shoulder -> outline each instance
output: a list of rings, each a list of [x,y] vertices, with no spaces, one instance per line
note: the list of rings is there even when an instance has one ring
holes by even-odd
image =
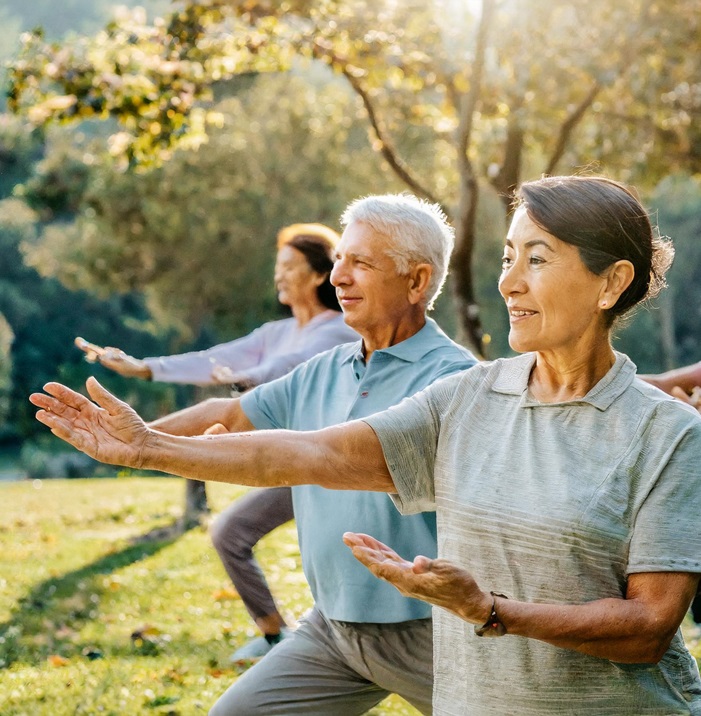
[[[252,333],[270,334],[275,335],[287,332],[294,329],[296,326],[296,320],[292,317],[277,320],[269,321],[263,324]]]
[[[484,393],[501,392],[520,394],[520,389],[514,380],[514,374],[518,376],[522,369],[522,362],[519,358],[500,358],[489,361],[474,361],[463,367],[446,373],[430,387],[435,399],[442,404],[457,402],[464,406],[477,396]]]
[[[659,421],[680,426],[687,426],[692,430],[701,430],[701,414],[693,407],[671,396],[636,376],[631,383],[626,393],[629,400],[633,402],[642,412]]]

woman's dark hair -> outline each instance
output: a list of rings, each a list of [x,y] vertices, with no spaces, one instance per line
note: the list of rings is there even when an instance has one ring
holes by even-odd
[[[312,270],[321,275],[325,275],[325,280],[317,289],[317,295],[322,305],[332,310],[341,311],[336,295],[335,289],[331,284],[329,279],[335,256],[335,248],[340,238],[337,232],[324,225],[313,223],[311,224],[296,224],[283,228],[278,234],[277,244],[278,250],[284,246],[291,246],[303,254]]]
[[[665,285],[664,275],[671,264],[674,252],[670,242],[657,236],[646,211],[628,187],[604,177],[562,176],[545,178],[521,184],[516,196],[516,205],[525,207],[529,216],[540,228],[559,239],[578,248],[582,261],[593,274],[600,275],[617,260],[629,260],[634,268],[634,278],[613,307],[606,312],[609,325],[642,301],[656,295]]]

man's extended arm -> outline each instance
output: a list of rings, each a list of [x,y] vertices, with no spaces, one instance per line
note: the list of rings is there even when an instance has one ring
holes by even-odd
[[[195,405],[170,414],[153,421],[148,424],[152,429],[172,435],[191,436],[203,435],[208,428],[215,424],[221,424],[230,432],[241,432],[254,430],[255,428],[241,408],[240,399],[224,398],[211,398]]]

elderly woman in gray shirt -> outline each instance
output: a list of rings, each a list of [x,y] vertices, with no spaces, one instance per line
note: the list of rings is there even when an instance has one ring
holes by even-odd
[[[381,490],[394,494],[398,508],[406,512],[435,509],[438,513],[438,560],[419,556],[408,562],[371,536],[348,534],[344,538],[358,559],[405,594],[436,604],[434,714],[478,715],[611,714],[701,714],[701,681],[694,659],[685,648],[679,627],[697,587],[701,564],[700,476],[701,420],[695,410],[636,378],[633,362],[611,349],[610,334],[615,321],[660,287],[672,254],[669,246],[655,236],[646,212],[626,187],[601,177],[554,177],[524,184],[505,244],[500,290],[509,310],[511,347],[523,355],[483,364],[439,382],[395,408],[360,421],[312,433],[271,433],[191,439],[159,435],[95,382],[87,384],[94,403],[55,383],[31,400],[42,409],[36,416],[73,445],[104,461],[160,469],[194,478],[270,485],[316,483],[328,488]]]

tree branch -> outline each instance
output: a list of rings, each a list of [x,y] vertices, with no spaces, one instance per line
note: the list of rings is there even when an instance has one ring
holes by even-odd
[[[398,151],[389,137],[380,120],[370,97],[369,92],[365,89],[351,66],[345,59],[334,53],[330,46],[315,39],[312,45],[312,55],[316,58],[326,59],[336,70],[346,78],[354,92],[359,96],[367,113],[371,128],[378,143],[380,152],[398,178],[404,183],[417,195],[427,200],[442,206],[442,202],[423,184],[399,155]]]
[[[596,97],[605,86],[595,79],[587,94],[580,103],[569,115],[560,128],[556,145],[547,165],[544,173],[548,175],[552,174],[563,155],[572,133],[584,116]],[[636,53],[634,46],[640,32],[640,28],[645,26],[649,21],[649,14],[654,0],[646,0],[641,7],[638,21],[629,25],[625,44],[621,52],[622,57],[617,80],[622,79],[632,66],[632,61]]]
[[[347,64],[340,64],[340,71],[346,78],[354,91],[361,99],[365,108],[372,129],[379,144],[379,151],[397,176],[402,181],[416,194],[434,203],[443,204],[426,186],[424,186],[403,160],[382,126],[369,95],[358,79],[352,73]]]
[[[561,126],[558,135],[558,139],[554,150],[549,160],[544,172],[547,175],[551,175],[564,154],[566,148],[570,138],[574,130],[586,113],[603,87],[598,81],[594,81],[587,94],[568,116]]]

